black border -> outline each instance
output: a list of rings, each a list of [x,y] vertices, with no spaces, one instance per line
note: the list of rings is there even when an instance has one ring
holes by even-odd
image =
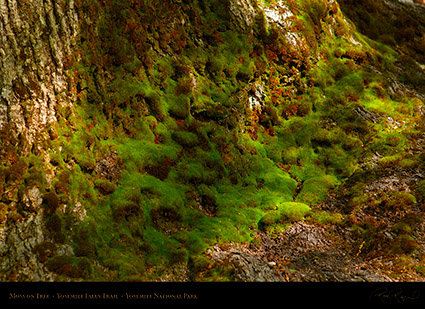
[[[176,283],[162,283],[158,282],[150,283],[112,283],[108,282],[54,283],[43,283],[0,283],[0,304],[7,304],[6,308],[12,308],[21,305],[56,305],[91,305],[137,305],[138,308],[163,305],[170,306],[180,305],[184,306],[217,305],[221,306],[238,305],[263,305],[275,304],[280,308],[287,305],[386,305],[392,304],[425,305],[425,283],[311,283]]]

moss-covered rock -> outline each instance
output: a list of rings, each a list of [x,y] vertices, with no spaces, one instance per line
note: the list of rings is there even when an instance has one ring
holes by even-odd
[[[296,222],[304,219],[310,212],[310,207],[306,204],[294,202],[285,202],[279,205],[278,205],[276,210],[272,210],[267,212],[259,221],[258,226],[261,230],[266,231],[270,230],[273,226],[281,224],[286,224]]]

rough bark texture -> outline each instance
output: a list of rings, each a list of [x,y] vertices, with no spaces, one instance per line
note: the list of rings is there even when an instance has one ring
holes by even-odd
[[[46,236],[41,206],[42,198],[39,185],[35,184],[21,192],[16,192],[23,180],[23,167],[30,153],[38,155],[47,166],[49,158],[44,145],[55,133],[56,117],[56,108],[61,107],[72,106],[74,98],[70,91],[67,63],[71,56],[78,30],[77,16],[73,0],[39,0],[31,1],[1,0],[0,6],[0,159],[9,171],[6,175],[6,184],[0,192],[2,213],[0,224],[0,280],[52,280],[53,276],[38,262],[34,249],[38,245],[49,240]],[[15,222],[9,222],[11,217],[6,214],[18,208],[26,209]],[[49,175],[45,174],[46,181],[49,182]]]
[[[31,147],[40,148],[39,144],[44,140],[43,135],[48,133],[49,125],[56,121],[55,109],[57,104],[68,105],[73,103],[69,93],[68,79],[66,75],[66,63],[71,55],[73,43],[78,31],[78,23],[73,1],[28,1],[22,2],[9,0],[1,2],[0,36],[1,44],[0,52],[2,56],[0,69],[1,107],[0,129],[9,129],[11,142],[13,145],[22,144],[19,148],[23,155],[28,155]]]

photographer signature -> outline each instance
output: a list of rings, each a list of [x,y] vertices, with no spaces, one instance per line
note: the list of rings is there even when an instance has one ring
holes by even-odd
[[[413,292],[408,294],[401,288],[389,289],[385,287],[383,287],[374,291],[370,297],[370,300],[379,300],[383,303],[390,302],[405,303],[410,301],[417,300],[420,298],[420,293],[418,290],[414,290]]]

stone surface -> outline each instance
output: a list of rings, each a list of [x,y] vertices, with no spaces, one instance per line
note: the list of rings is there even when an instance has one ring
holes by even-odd
[[[232,247],[228,250],[224,250],[217,246],[215,246],[212,255],[213,260],[231,264],[234,270],[233,277],[233,281],[250,282],[278,282],[283,280],[280,274],[272,267],[276,264],[266,262],[258,256],[250,252],[245,248]]]

